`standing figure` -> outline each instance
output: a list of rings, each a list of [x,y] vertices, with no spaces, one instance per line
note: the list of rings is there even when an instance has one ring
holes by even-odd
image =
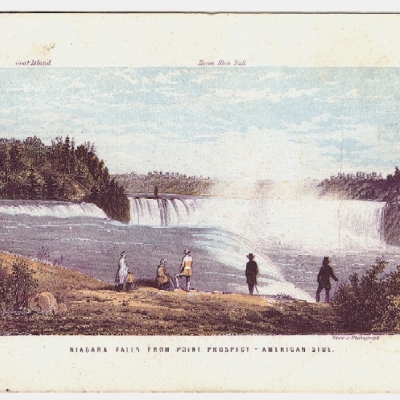
[[[166,265],[167,261],[165,259],[161,259],[159,264],[157,268],[157,279],[156,277],[158,288],[161,290],[173,291],[174,287],[170,276],[166,271]]]
[[[128,268],[126,262],[126,255],[124,250],[121,254],[119,261],[118,268],[117,272],[115,277],[116,291],[120,291],[123,290],[124,283],[127,276],[128,270]]]
[[[179,277],[184,276],[186,279],[186,291],[189,292],[190,290],[190,279],[192,275],[192,271],[193,259],[190,254],[192,253],[189,249],[185,249],[184,252],[184,256],[182,260],[180,273],[175,276],[176,282],[176,287],[179,288]]]
[[[249,260],[246,265],[245,276],[246,274],[246,281],[248,285],[249,293],[252,296],[254,292],[254,288],[257,284],[257,276],[259,272],[258,266],[254,259],[255,258],[254,254],[251,253],[246,256]]]
[[[325,289],[325,302],[328,303],[330,302],[329,292],[331,288],[330,278],[332,277],[336,282],[339,279],[335,275],[331,266],[330,265],[330,261],[329,257],[324,257],[323,260],[322,266],[317,276],[318,288],[316,294],[316,302],[320,302],[320,294],[323,289]]]
[[[128,292],[134,290],[134,276],[133,271],[129,270],[125,280],[126,287],[126,291]]]

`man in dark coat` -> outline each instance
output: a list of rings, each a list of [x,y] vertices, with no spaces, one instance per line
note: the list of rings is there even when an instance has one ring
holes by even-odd
[[[329,296],[329,292],[331,288],[330,278],[332,277],[336,282],[339,279],[335,275],[331,266],[330,265],[330,261],[329,257],[324,257],[323,262],[317,277],[318,287],[316,294],[316,301],[319,302],[320,300],[320,293],[324,288],[326,293],[325,296],[325,303],[329,303],[330,299]]]
[[[249,260],[246,265],[246,269],[245,273],[250,295],[253,295],[254,289],[254,288],[257,284],[257,276],[259,272],[257,263],[254,260],[255,256],[251,253],[247,255],[247,256]]]

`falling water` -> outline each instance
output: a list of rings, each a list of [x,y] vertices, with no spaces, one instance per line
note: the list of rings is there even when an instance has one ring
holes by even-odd
[[[275,200],[269,199],[247,200],[210,197],[166,196],[155,198],[136,196],[131,199],[131,220],[129,225],[107,219],[103,211],[92,204],[82,203],[0,200],[0,248],[29,256],[35,256],[42,245],[48,246],[53,255],[63,254],[65,265],[112,282],[115,273],[114,266],[120,250],[127,250],[138,277],[153,279],[154,268],[161,257],[166,257],[173,272],[179,264],[184,247],[191,247],[195,260],[194,285],[200,290],[229,290],[237,292],[247,292],[243,271],[248,252],[255,252],[260,268],[259,290],[262,295],[288,294],[296,298],[311,300],[315,289],[315,276],[320,266],[321,256],[332,256],[335,272],[344,280],[354,271],[361,273],[374,261],[376,256],[384,253],[388,261],[399,264],[400,256],[397,248],[386,248],[383,239],[384,203],[356,201],[316,200]]]
[[[0,214],[2,213],[16,215],[22,214],[39,217],[44,216],[61,218],[80,217],[102,218],[106,219],[107,217],[103,210],[91,203],[78,203],[55,201],[40,201],[18,200],[0,200]]]
[[[167,197],[152,198],[135,196],[130,198],[131,206],[131,224],[150,226],[172,226],[185,224],[192,213],[196,211],[197,207],[197,199],[191,198],[193,199],[174,197]]]
[[[175,197],[158,199],[141,197],[133,197],[131,201],[131,223],[140,225],[167,226],[213,227],[227,230],[257,242],[261,241],[265,245],[275,246],[282,244],[299,248],[348,249],[383,245],[383,220],[385,203],[381,202],[326,200],[272,200],[268,199],[260,200],[246,200],[215,198],[181,198]]]

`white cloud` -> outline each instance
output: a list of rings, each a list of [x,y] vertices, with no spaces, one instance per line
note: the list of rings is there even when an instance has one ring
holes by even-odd
[[[289,74],[278,71],[269,71],[271,72],[267,72],[266,75],[263,76],[259,78],[260,81],[271,80],[286,80],[294,78],[296,78],[296,75],[292,74]]]
[[[183,97],[187,94],[183,93],[179,93],[175,91],[173,91],[173,88],[163,87],[159,87],[161,88],[156,88],[154,91],[158,93],[160,93],[166,96],[175,98],[179,97]]]
[[[254,90],[228,89],[215,89],[213,93],[204,96],[210,99],[216,97],[224,98],[224,102],[233,103],[249,102],[254,101],[261,99],[265,99],[272,102],[279,102],[286,98],[297,98],[303,96],[310,96],[318,92],[320,88],[302,89],[301,90],[294,88],[292,88],[285,92],[271,92],[268,88],[260,90],[252,89]]]
[[[271,72],[269,72],[265,75],[259,78],[260,82],[261,81],[272,79],[276,80],[281,79],[283,79],[285,76],[285,74],[281,72],[273,71]]]
[[[342,101],[353,99],[357,99],[361,97],[359,92],[358,89],[353,89],[341,95],[334,95],[323,98],[320,101],[324,103],[329,103],[344,102]]]
[[[243,102],[247,102],[265,98],[269,96],[269,89],[259,90],[242,90],[220,89],[215,89],[214,93],[210,96],[215,96],[226,99],[230,102],[236,103]]]
[[[143,103],[139,102],[130,102],[128,103],[116,103],[108,104],[107,108],[108,107],[112,109],[125,110],[131,110],[135,107],[140,107],[144,105]]]
[[[160,73],[154,78],[154,82],[165,84],[177,84],[178,82],[172,78],[181,74],[179,70],[172,70],[174,71],[169,71],[166,73]]]
[[[66,86],[65,87],[65,88],[70,89],[82,88],[82,89],[86,87],[86,84],[80,81],[74,80],[76,81],[74,81],[70,84]]]
[[[310,96],[316,93],[320,90],[319,88],[303,89],[300,90],[296,88],[291,88],[291,89],[282,95],[282,97],[289,98],[297,98],[303,96]]]
[[[135,93],[135,91],[127,89],[123,89],[125,90],[119,90],[102,93],[98,94],[98,97],[103,98],[114,98],[118,96],[131,95]]]
[[[295,132],[307,132],[311,130],[314,130],[318,128],[318,125],[315,124],[311,122],[304,121],[299,124],[293,123],[285,123],[284,125],[288,131]]]
[[[207,81],[214,80],[215,78],[215,74],[210,70],[205,69],[203,70],[199,70],[202,71],[202,72],[194,78],[190,80],[191,83],[202,84],[202,83]]]
[[[5,93],[14,92],[34,93],[38,93],[43,91],[43,87],[42,89],[39,85],[23,84],[19,87],[7,87],[1,90],[5,92]]]
[[[345,98],[358,98],[360,97],[359,90],[357,89],[353,89],[349,91],[348,91],[345,96]]]
[[[113,71],[113,75],[118,78],[121,78],[127,81],[132,85],[136,85],[139,81],[133,77],[134,73],[134,70],[131,69],[127,70],[118,70],[120,69]]]
[[[317,129],[321,129],[321,127],[320,123],[323,122],[327,122],[332,119],[336,119],[330,114],[325,113],[314,117],[309,121],[303,121],[299,124],[295,123],[284,123],[283,125],[288,131],[293,132],[308,132],[313,131]]]

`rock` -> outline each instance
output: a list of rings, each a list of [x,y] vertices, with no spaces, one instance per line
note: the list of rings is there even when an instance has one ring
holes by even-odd
[[[67,308],[66,304],[64,303],[60,303],[59,305],[58,303],[58,308],[57,315],[66,314],[68,309]]]
[[[58,305],[57,301],[55,297],[52,293],[48,292],[42,292],[35,297],[29,301],[29,308],[34,311],[41,313],[45,315],[56,315],[58,311]]]

